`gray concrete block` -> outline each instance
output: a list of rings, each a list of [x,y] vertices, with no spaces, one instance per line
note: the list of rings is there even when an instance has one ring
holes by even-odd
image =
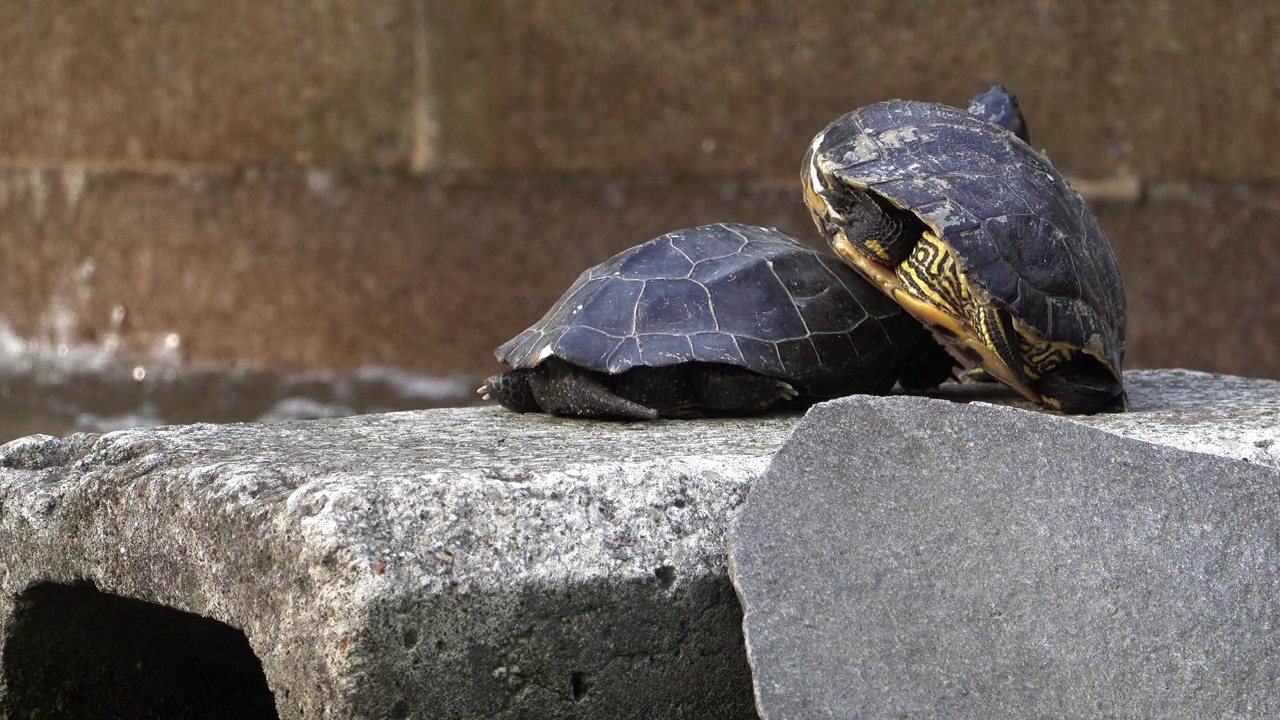
[[[1280,544],[1280,383],[1175,371],[1129,374],[1132,413],[1077,419],[982,403],[945,403],[918,397],[850,397],[812,409],[756,485],[731,530],[731,573],[745,608],[744,628],[759,709],[766,718],[960,717],[1274,717],[1280,710],[1280,643],[1273,630],[1280,613]]]
[[[176,426],[57,438],[34,436],[0,447],[0,612],[4,625],[4,695],[12,718],[99,701],[127,714],[161,707],[160,716],[224,717],[191,712],[239,699],[243,718],[260,695],[219,671],[253,650],[282,718],[651,718],[745,718],[754,716],[737,601],[727,580],[723,538],[728,521],[798,418],[624,424],[571,421],[486,408],[408,413],[274,425]],[[241,649],[223,638],[226,626],[242,632]],[[175,644],[204,659],[172,652]]]

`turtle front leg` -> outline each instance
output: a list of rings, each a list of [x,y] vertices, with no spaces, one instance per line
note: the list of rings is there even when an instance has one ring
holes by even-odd
[[[609,417],[638,420],[653,420],[659,417],[658,411],[617,395],[602,382],[597,374],[550,357],[538,366],[528,371],[526,376],[528,384],[539,406],[546,412],[558,415],[588,417]]]
[[[924,230],[923,224],[910,213],[894,208],[877,196],[853,189],[837,196],[831,208],[841,220],[839,230],[850,244],[860,252],[887,268],[894,268],[906,260],[912,253]]]
[[[517,369],[489,377],[477,391],[487,400],[492,399],[510,411],[521,413],[532,412],[541,412],[542,408],[536,399],[528,381],[528,374],[532,371],[525,369]]]
[[[884,283],[892,274],[892,270],[909,256],[924,230],[923,224],[912,215],[863,190],[850,187],[837,177],[815,151],[824,136],[818,135],[806,159],[806,170],[803,175],[803,197],[819,230],[827,239],[832,248],[847,262],[864,270],[870,278]]]

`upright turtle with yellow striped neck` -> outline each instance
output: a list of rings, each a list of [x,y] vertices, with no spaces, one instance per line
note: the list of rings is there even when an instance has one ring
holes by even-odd
[[[1122,410],[1126,404],[1121,371],[1125,336],[1125,298],[1116,258],[1088,206],[1047,159],[1028,145],[1027,130],[1016,97],[999,85],[973,99],[968,111],[938,104],[900,100],[877,103],[841,116],[813,139],[802,170],[805,201],[817,225],[835,251],[967,359],[1034,402],[1072,414]]]

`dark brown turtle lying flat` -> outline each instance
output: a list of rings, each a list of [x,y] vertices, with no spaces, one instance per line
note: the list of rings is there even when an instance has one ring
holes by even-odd
[[[494,355],[514,369],[489,378],[480,391],[513,411],[581,416],[645,419],[759,412],[794,399],[828,398],[856,392],[882,393],[898,382],[916,390],[935,386],[949,376],[955,363],[922,326],[835,257],[814,250],[775,230],[740,224],[716,224],[678,231],[650,240],[584,272],[540,321],[497,349]]]
[[[1026,143],[1026,128],[1014,96],[998,86],[972,100],[969,112],[942,105],[912,101],[890,101],[867,106],[839,118],[814,138],[803,166],[804,197],[816,223],[836,252],[968,359],[1030,399],[1072,414],[1123,409],[1122,365],[1125,335],[1125,297],[1114,253],[1086,204],[1047,159]]]

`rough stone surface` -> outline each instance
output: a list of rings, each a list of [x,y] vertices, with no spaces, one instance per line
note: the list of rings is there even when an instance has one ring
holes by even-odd
[[[1273,717],[1280,711],[1280,648],[1272,626],[1280,611],[1275,579],[1280,563],[1280,463],[1280,384],[1177,371],[1129,374],[1131,413],[1078,419],[981,403],[945,403],[918,397],[852,397],[817,406],[807,415],[756,485],[731,529],[731,573],[745,609],[744,628],[759,709],[765,718],[945,717]]]
[[[1130,371],[1125,374],[1125,385],[1129,401],[1128,412],[1070,417],[1075,421],[1126,437],[1191,451],[1280,467],[1280,382],[1178,369]],[[1035,405],[1001,386],[988,384],[945,385],[937,396],[956,401],[983,401],[1025,409],[1036,409]]]
[[[323,370],[386,363],[439,374],[496,372],[491,350],[538,319],[582,270],[654,236],[679,228],[727,220],[772,226],[810,243],[821,243],[793,182],[777,187],[751,182],[576,180],[567,178],[405,181],[392,176],[291,172],[177,179],[46,172],[0,174],[0,255],[9,271],[0,287],[0,311],[24,338],[42,333],[65,311],[75,314],[80,335],[91,341],[117,329],[128,343],[144,346],[167,333],[177,333],[189,359]],[[1129,302],[1127,367],[1182,367],[1280,379],[1280,282],[1280,189],[1187,187],[1139,205],[1104,203],[1094,206],[1120,262]],[[128,311],[123,328],[110,325],[117,306]]]
[[[1126,437],[1195,452],[1221,456],[1280,468],[1280,382],[1181,370],[1126,373],[1126,383],[1131,399],[1129,412],[1078,418],[1081,422]]]
[[[76,585],[213,619],[242,631],[258,658],[282,718],[502,718],[753,717],[750,680],[740,634],[740,612],[726,575],[723,536],[729,520],[797,417],[628,424],[582,422],[482,408],[408,413],[276,425],[178,426],[55,439],[36,435],[0,447],[0,609],[5,621],[4,674],[9,700],[48,704],[8,708],[11,717],[26,717],[59,701],[55,689],[23,685],[43,676],[11,665],[65,651],[66,639],[21,631],[22,617],[41,615],[32,605],[53,588]],[[112,634],[83,633],[85,646]]]

